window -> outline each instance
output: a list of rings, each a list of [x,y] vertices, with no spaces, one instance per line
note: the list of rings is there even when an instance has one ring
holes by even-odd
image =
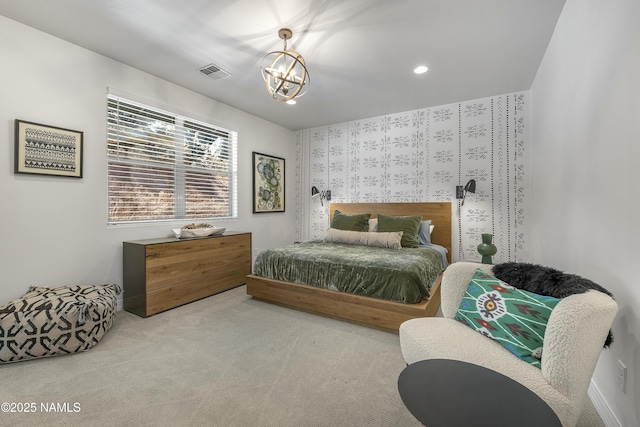
[[[232,131],[145,105],[109,94],[107,100],[107,135],[109,224],[133,222],[146,222],[177,219],[206,219],[236,217],[237,133]]]

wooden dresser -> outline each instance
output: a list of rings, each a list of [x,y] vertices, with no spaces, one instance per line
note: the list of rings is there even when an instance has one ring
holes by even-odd
[[[203,298],[246,283],[246,275],[251,274],[251,232],[226,232],[220,236],[191,239],[162,238],[123,242],[123,304],[126,311],[145,317]]]

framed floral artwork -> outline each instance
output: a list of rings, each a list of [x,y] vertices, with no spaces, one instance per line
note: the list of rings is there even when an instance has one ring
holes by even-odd
[[[285,212],[285,159],[255,152],[253,152],[253,213],[280,212]]]

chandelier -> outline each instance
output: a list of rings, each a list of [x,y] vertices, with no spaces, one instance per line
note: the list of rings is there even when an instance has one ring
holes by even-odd
[[[285,102],[293,100],[294,98],[302,96],[306,91],[309,85],[310,80],[303,57],[296,50],[287,50],[287,40],[292,37],[292,31],[287,28],[281,28],[278,33],[279,37],[284,40],[284,49],[281,51],[274,51],[267,54],[263,59],[261,65],[261,72],[270,96],[278,101]]]

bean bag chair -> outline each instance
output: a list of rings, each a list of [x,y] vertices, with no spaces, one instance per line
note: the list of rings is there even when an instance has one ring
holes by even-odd
[[[38,287],[31,287],[26,294],[0,308],[0,363],[14,362],[42,357],[74,353],[88,350],[97,344],[112,326],[116,311],[116,297],[122,289],[116,284],[102,286],[88,285],[66,286],[52,288]]]

